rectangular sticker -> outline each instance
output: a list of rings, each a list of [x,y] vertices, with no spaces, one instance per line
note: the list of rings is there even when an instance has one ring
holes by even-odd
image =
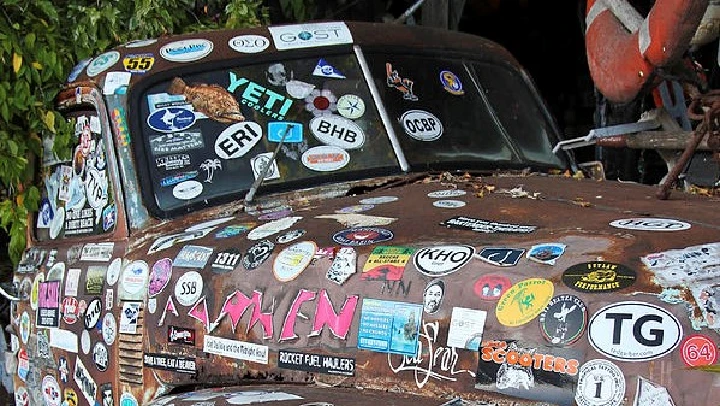
[[[460,216],[456,216],[439,223],[451,228],[464,229],[472,230],[476,232],[491,233],[530,233],[536,230],[536,226],[494,222],[482,219]]]
[[[77,296],[78,292],[80,273],[81,275],[81,269],[75,268],[70,268],[68,272],[65,283],[65,293],[64,291],[65,296]]]
[[[74,376],[74,380],[78,387],[89,404],[94,405],[97,392],[97,386],[91,375],[84,365],[80,357],[76,357],[75,368],[73,376]]]
[[[447,347],[463,348],[477,351],[482,340],[482,336],[487,315],[487,312],[479,310],[457,307],[453,307],[449,331],[447,341]]]
[[[189,373],[193,374],[196,373],[196,362],[194,358],[177,357],[161,354],[144,353],[143,358],[143,365],[150,368],[157,369],[166,370],[181,373]]]
[[[77,353],[78,351],[78,338],[77,334],[67,330],[57,329],[59,328],[54,328],[49,330],[49,347],[59,348],[68,352]]]
[[[361,277],[362,280],[390,281],[399,281],[402,277],[407,263],[415,252],[414,248],[407,247],[385,246],[376,246],[368,257],[367,261],[363,267]]]
[[[50,328],[55,327],[59,327],[60,311],[60,281],[39,282],[38,295],[38,304],[36,318],[37,327],[46,327]]]
[[[106,242],[102,243],[91,243],[84,245],[81,252],[80,261],[109,262],[113,255],[114,243],[112,242]]]
[[[226,339],[218,337],[206,335],[204,341],[203,351],[209,353],[236,359],[244,360],[264,364],[268,364],[268,355],[269,351],[268,347],[247,342]]]
[[[332,22],[330,23],[300,24],[272,27],[267,27],[273,38],[274,45],[278,50],[282,50],[346,44],[353,44],[353,39],[350,30],[344,22]]]
[[[173,344],[179,344],[184,345],[195,346],[196,338],[196,334],[194,329],[190,329],[171,325],[168,328],[168,343]]]
[[[153,135],[149,137],[150,148],[153,155],[161,155],[179,153],[195,149],[200,149],[204,148],[204,141],[201,132],[176,132],[174,133]]]
[[[268,141],[273,142],[280,142],[284,134],[285,136],[284,142],[288,143],[299,142],[303,142],[303,126],[301,123],[287,122],[268,122]],[[286,130],[288,134],[285,134]]]
[[[122,312],[120,316],[120,322],[119,333],[124,334],[137,334],[137,328],[139,315],[140,303],[132,302],[123,302],[123,308]]]
[[[351,358],[333,356],[324,354],[315,354],[280,350],[278,360],[278,367],[287,369],[335,375],[355,376],[355,359]]]
[[[417,352],[419,331],[423,306],[418,304],[371,299],[363,299],[358,336],[358,348],[374,351],[401,354],[414,356]]]
[[[99,265],[92,265],[88,267],[86,277],[86,284],[85,288],[86,294],[91,295],[97,295],[101,294],[105,280],[107,270],[107,266]]]

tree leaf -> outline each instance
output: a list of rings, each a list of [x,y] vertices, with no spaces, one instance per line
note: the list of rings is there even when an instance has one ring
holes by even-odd
[[[20,69],[22,65],[23,59],[22,61],[22,56],[16,53],[13,53],[13,72],[17,74]]]
[[[43,118],[43,120],[48,129],[53,133],[57,132],[56,131],[55,126],[55,116],[52,111],[47,111]]]

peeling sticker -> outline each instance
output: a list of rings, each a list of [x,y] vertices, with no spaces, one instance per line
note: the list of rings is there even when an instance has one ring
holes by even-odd
[[[331,265],[326,274],[327,279],[340,285],[347,281],[357,270],[357,253],[353,247],[341,247],[338,251]]]
[[[334,219],[346,227],[369,227],[387,225],[391,224],[398,219],[397,218],[374,216],[365,215],[361,213],[335,213],[317,216],[315,218],[328,219]]]
[[[148,291],[151,298],[162,292],[167,285],[172,275],[172,260],[169,258],[164,258],[155,262],[150,273],[149,280]]]
[[[248,240],[259,240],[267,237],[289,228],[299,221],[303,217],[285,217],[280,219],[272,221],[268,223],[263,224],[255,228],[248,233]]]

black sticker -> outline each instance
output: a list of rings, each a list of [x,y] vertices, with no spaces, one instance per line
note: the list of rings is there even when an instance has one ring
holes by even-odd
[[[177,344],[194,346],[196,341],[196,334],[194,329],[190,329],[171,325],[168,328],[168,342],[172,344]]]
[[[280,350],[278,360],[278,367],[287,369],[335,375],[355,376],[355,359],[328,355],[285,351]]]
[[[540,314],[539,319],[540,328],[544,337],[553,345],[562,346],[574,343],[581,337],[587,325],[588,319],[587,309],[584,303],[577,296],[571,295],[557,295],[548,304],[545,310]]]
[[[530,225],[519,225],[507,223],[492,222],[487,220],[461,216],[456,216],[439,223],[449,228],[466,229],[478,232],[489,233],[531,233],[538,227]]]
[[[231,248],[218,252],[215,257],[212,264],[212,269],[214,272],[221,273],[232,272],[237,266],[239,264],[242,257],[242,254],[239,249],[235,248]]]
[[[196,362],[194,358],[176,357],[168,355],[162,354],[145,353],[143,357],[143,365],[150,368],[157,369],[166,370],[181,373],[189,373],[193,374],[196,373]]]
[[[89,330],[99,327],[102,311],[102,304],[100,298],[96,298],[90,301],[85,311],[84,322],[85,328]]]
[[[595,261],[574,265],[568,268],[563,274],[562,281],[569,287],[577,291],[585,293],[605,293],[617,291],[633,285],[636,280],[636,272],[624,265],[598,261]]]
[[[242,259],[243,266],[248,270],[253,270],[257,268],[271,256],[275,245],[271,242],[267,240],[262,240],[250,247],[245,255]]]

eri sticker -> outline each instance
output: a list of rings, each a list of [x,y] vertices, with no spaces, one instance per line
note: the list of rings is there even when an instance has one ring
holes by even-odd
[[[503,325],[511,327],[519,326],[527,323],[536,317],[544,310],[551,299],[554,291],[554,287],[553,283],[547,280],[539,278],[530,278],[515,284],[501,296],[496,307],[496,316],[499,322]]]

